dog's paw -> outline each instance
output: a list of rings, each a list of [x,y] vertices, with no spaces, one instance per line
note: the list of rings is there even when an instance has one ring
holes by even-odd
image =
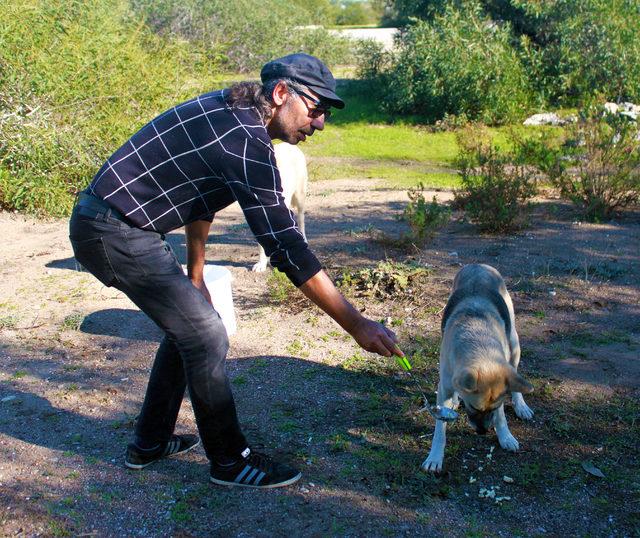
[[[500,446],[505,450],[511,451],[515,452],[519,450],[519,444],[516,438],[508,431],[506,433],[498,434],[498,438]]]
[[[252,268],[252,272],[262,272],[266,271],[267,265],[266,261],[263,263],[259,261],[255,264],[254,264]]]
[[[430,454],[421,465],[421,469],[427,472],[433,473],[437,473],[441,472],[442,468],[443,461],[443,457],[435,457]]]

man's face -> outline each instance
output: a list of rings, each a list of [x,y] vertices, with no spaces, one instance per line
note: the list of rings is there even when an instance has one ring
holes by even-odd
[[[316,107],[319,100],[317,95],[310,90],[304,90],[309,97],[303,95],[284,93],[278,97],[281,103],[276,100],[276,108],[267,128],[268,133],[272,139],[276,138],[291,144],[297,144],[313,134],[315,130],[324,130],[325,114],[319,113],[324,109]]]

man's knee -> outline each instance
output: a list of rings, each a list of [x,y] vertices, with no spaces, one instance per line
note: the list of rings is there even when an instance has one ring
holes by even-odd
[[[207,355],[210,360],[221,360],[225,358],[229,348],[229,341],[225,326],[217,313],[212,310],[210,315],[196,323],[191,323],[184,334],[177,335],[176,343],[182,354],[191,356]]]

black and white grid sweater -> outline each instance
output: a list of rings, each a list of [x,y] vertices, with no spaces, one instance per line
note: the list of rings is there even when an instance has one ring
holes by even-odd
[[[254,108],[230,107],[224,100],[224,90],[201,95],[172,108],[145,125],[109,158],[97,173],[89,187],[90,193],[106,201],[137,227],[163,234],[197,220],[211,220],[216,212],[238,200],[250,228],[275,267],[287,274],[298,287],[321,269],[321,265],[309,248],[297,225],[294,215],[285,205],[272,144],[262,120]]]

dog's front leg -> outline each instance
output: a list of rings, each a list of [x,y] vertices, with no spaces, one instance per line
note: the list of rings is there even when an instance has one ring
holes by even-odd
[[[500,445],[503,449],[516,452],[519,448],[519,443],[509,430],[504,411],[504,405],[502,405],[495,411],[494,420],[494,425],[499,442]]]
[[[444,455],[444,451],[446,444],[446,422],[441,420],[436,420],[435,429],[431,447],[428,457],[424,461],[421,466],[422,469],[428,472],[436,473],[442,470]],[[441,406],[446,407],[452,407],[454,402],[454,392],[447,393],[439,382],[437,403]]]
[[[513,391],[511,394],[512,402],[516,415],[523,420],[530,420],[533,416],[533,412],[525,402],[522,393]],[[521,355],[521,351],[518,334],[515,329],[515,323],[512,315],[511,332],[509,336],[511,351],[511,355],[510,362],[514,369],[518,369]],[[510,306],[511,310],[512,311],[514,307]],[[510,299],[508,304],[511,304]]]
[[[444,451],[446,443],[446,422],[440,420],[436,420],[435,430],[430,451],[428,456],[422,464],[421,468],[428,472],[436,473],[442,470],[444,455]]]

